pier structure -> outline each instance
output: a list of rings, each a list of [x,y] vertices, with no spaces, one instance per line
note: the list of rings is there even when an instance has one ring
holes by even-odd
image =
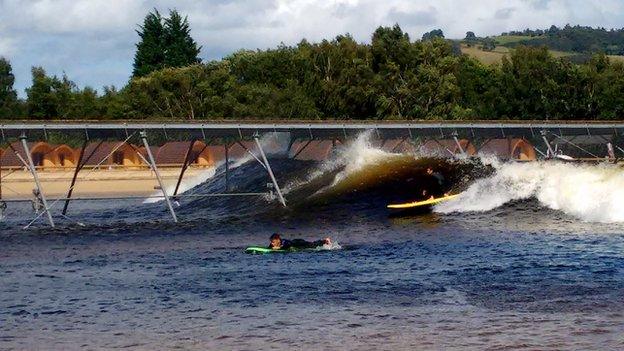
[[[435,122],[317,122],[260,123],[169,123],[147,122],[105,123],[0,123],[0,211],[4,212],[7,202],[34,201],[41,209],[27,227],[45,214],[50,225],[55,225],[52,207],[58,203],[63,203],[61,216],[66,218],[70,201],[110,199],[114,196],[72,196],[80,175],[104,169],[131,170],[144,170],[153,176],[160,194],[150,196],[164,200],[173,221],[178,222],[174,204],[183,197],[240,196],[272,196],[283,206],[288,206],[270,163],[272,146],[262,142],[264,136],[278,134],[288,136],[288,148],[281,153],[293,159],[321,161],[331,156],[334,150],[365,132],[371,133],[371,145],[392,152],[411,152],[444,157],[469,157],[481,155],[490,155],[514,161],[531,161],[541,159],[552,159],[570,162],[617,162],[624,154],[620,140],[624,130],[624,123],[563,123],[541,122],[528,123],[454,122],[443,123]],[[237,193],[230,191],[229,180],[231,162],[247,155],[262,166],[270,180],[270,189],[253,193]],[[226,183],[224,191],[220,193],[187,195],[179,193],[181,182],[191,169],[218,165],[223,164]],[[33,182],[33,199],[14,199],[3,197],[2,188],[12,174],[21,170],[31,174]],[[72,176],[64,196],[48,199],[40,176],[50,172],[68,172]],[[173,194],[167,193],[162,174],[164,170],[177,172]],[[121,198],[146,198],[134,195]]]

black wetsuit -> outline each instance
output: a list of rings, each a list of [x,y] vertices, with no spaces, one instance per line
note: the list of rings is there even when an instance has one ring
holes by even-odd
[[[325,240],[319,240],[311,242],[301,239],[295,239],[291,240],[281,239],[281,245],[280,249],[286,250],[293,249],[311,249],[319,247],[325,244]],[[273,248],[270,246],[269,244],[269,248]]]
[[[431,191],[431,194],[435,196],[440,196],[444,194],[445,183],[445,179],[443,175],[439,172],[434,172],[432,175],[435,181],[433,183],[433,187]]]

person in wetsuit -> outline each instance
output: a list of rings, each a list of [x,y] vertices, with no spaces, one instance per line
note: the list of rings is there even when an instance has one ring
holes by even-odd
[[[429,197],[429,199],[433,199],[437,197],[445,196],[449,195],[445,191],[446,184],[444,176],[439,172],[435,171],[429,166],[426,170],[426,174],[431,177],[429,182],[427,182],[427,188],[422,191],[422,195],[425,197]]]
[[[274,250],[303,249],[311,249],[325,245],[331,245],[331,239],[328,237],[324,239],[311,242],[301,239],[296,239],[290,240],[282,239],[278,233],[274,233],[270,238],[270,243],[268,248]]]

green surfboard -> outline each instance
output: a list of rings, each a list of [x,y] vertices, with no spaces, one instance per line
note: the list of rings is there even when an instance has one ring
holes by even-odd
[[[299,248],[281,249],[275,250],[260,246],[250,246],[245,249],[245,252],[251,254],[262,254],[283,253],[304,252],[312,252],[325,251],[318,248]]]
[[[266,247],[254,246],[250,246],[245,249],[246,254],[247,253],[254,254],[260,254],[279,253],[283,253],[292,252],[289,250],[285,250],[281,249],[277,250],[270,249]]]

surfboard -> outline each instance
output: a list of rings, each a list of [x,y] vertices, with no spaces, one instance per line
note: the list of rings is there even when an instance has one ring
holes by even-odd
[[[266,247],[260,246],[250,246],[245,249],[245,252],[251,254],[263,254],[282,253],[305,252],[319,252],[324,250],[318,248],[298,248],[280,249],[276,250],[270,249]]]
[[[256,246],[250,246],[245,249],[246,254],[247,253],[254,254],[258,254],[279,253],[285,253],[290,251],[288,250],[281,250],[283,249],[276,250],[270,249],[266,247]]]
[[[403,209],[412,208],[430,205],[434,205],[443,201],[446,201],[454,198],[458,196],[456,193],[455,195],[451,195],[438,198],[430,199],[427,200],[408,203],[398,204],[391,204],[387,205],[387,208],[392,209]]]

